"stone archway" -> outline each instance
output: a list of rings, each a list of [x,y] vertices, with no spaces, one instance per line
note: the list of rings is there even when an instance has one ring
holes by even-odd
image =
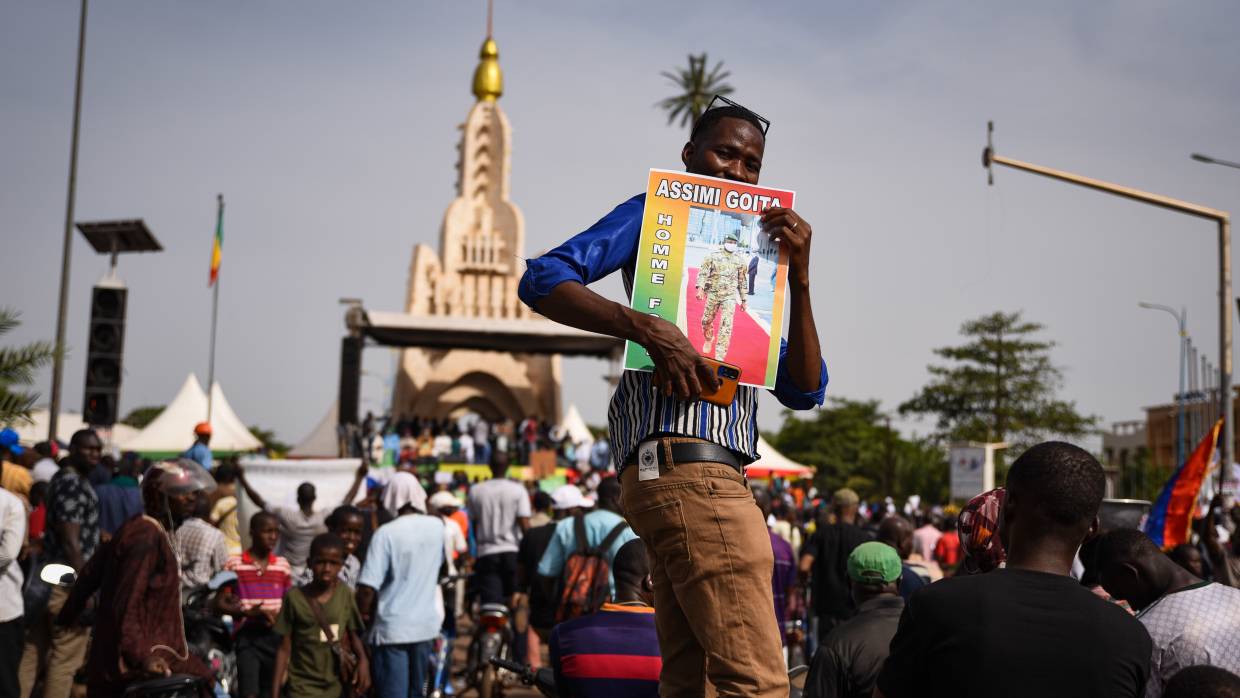
[[[506,385],[495,376],[481,371],[475,371],[462,376],[444,389],[437,397],[437,413],[458,414],[465,409],[470,409],[489,421],[499,421],[506,418],[518,422],[528,415],[517,395]]]

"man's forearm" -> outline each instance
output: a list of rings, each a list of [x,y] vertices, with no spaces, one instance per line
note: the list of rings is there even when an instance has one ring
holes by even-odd
[[[537,303],[537,312],[554,321],[579,329],[643,343],[644,336],[644,315],[601,296],[580,283],[569,281],[560,284]]]
[[[59,533],[62,537],[63,543],[63,548],[69,565],[73,567],[75,571],[80,573],[84,567],[85,560],[83,559],[79,535],[77,530],[70,532],[63,530],[70,527],[67,523]],[[73,525],[75,529],[77,525]]]
[[[790,374],[797,387],[806,392],[818,390],[821,373],[821,350],[812,309],[808,279],[794,272],[789,277],[790,301],[790,319],[788,345],[785,359]]]

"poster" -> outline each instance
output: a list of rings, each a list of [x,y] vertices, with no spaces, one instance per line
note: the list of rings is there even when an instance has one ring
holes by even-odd
[[[700,354],[740,367],[740,384],[770,388],[774,387],[786,300],[787,248],[771,241],[760,225],[761,212],[771,207],[793,208],[795,192],[680,172],[654,169],[650,171],[630,307],[653,314],[677,325]],[[653,371],[653,361],[642,345],[626,342],[624,369]]]

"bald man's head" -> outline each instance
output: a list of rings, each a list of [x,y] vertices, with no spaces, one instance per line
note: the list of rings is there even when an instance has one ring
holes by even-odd
[[[897,515],[890,515],[881,522],[878,533],[878,540],[895,548],[902,560],[907,559],[912,552],[913,542],[913,527],[906,519]]]

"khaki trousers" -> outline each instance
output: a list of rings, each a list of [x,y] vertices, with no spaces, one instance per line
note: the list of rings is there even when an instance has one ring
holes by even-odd
[[[656,622],[663,664],[659,691],[662,698],[700,697],[705,696],[786,698],[789,691],[771,588],[773,555],[767,526],[742,475],[729,466],[711,463],[677,463],[660,467],[660,478],[638,481],[638,466],[628,466],[620,476],[625,517],[636,534],[646,542],[654,586]],[[677,438],[659,440],[670,464],[669,443],[698,440]]]
[[[84,663],[90,638],[90,628],[76,625],[67,627],[56,625],[54,621],[68,597],[69,590],[62,587],[52,587],[46,612],[42,618],[32,620],[27,628],[19,674],[21,698],[30,698],[42,663],[46,668],[43,698],[69,698],[75,674]]]

